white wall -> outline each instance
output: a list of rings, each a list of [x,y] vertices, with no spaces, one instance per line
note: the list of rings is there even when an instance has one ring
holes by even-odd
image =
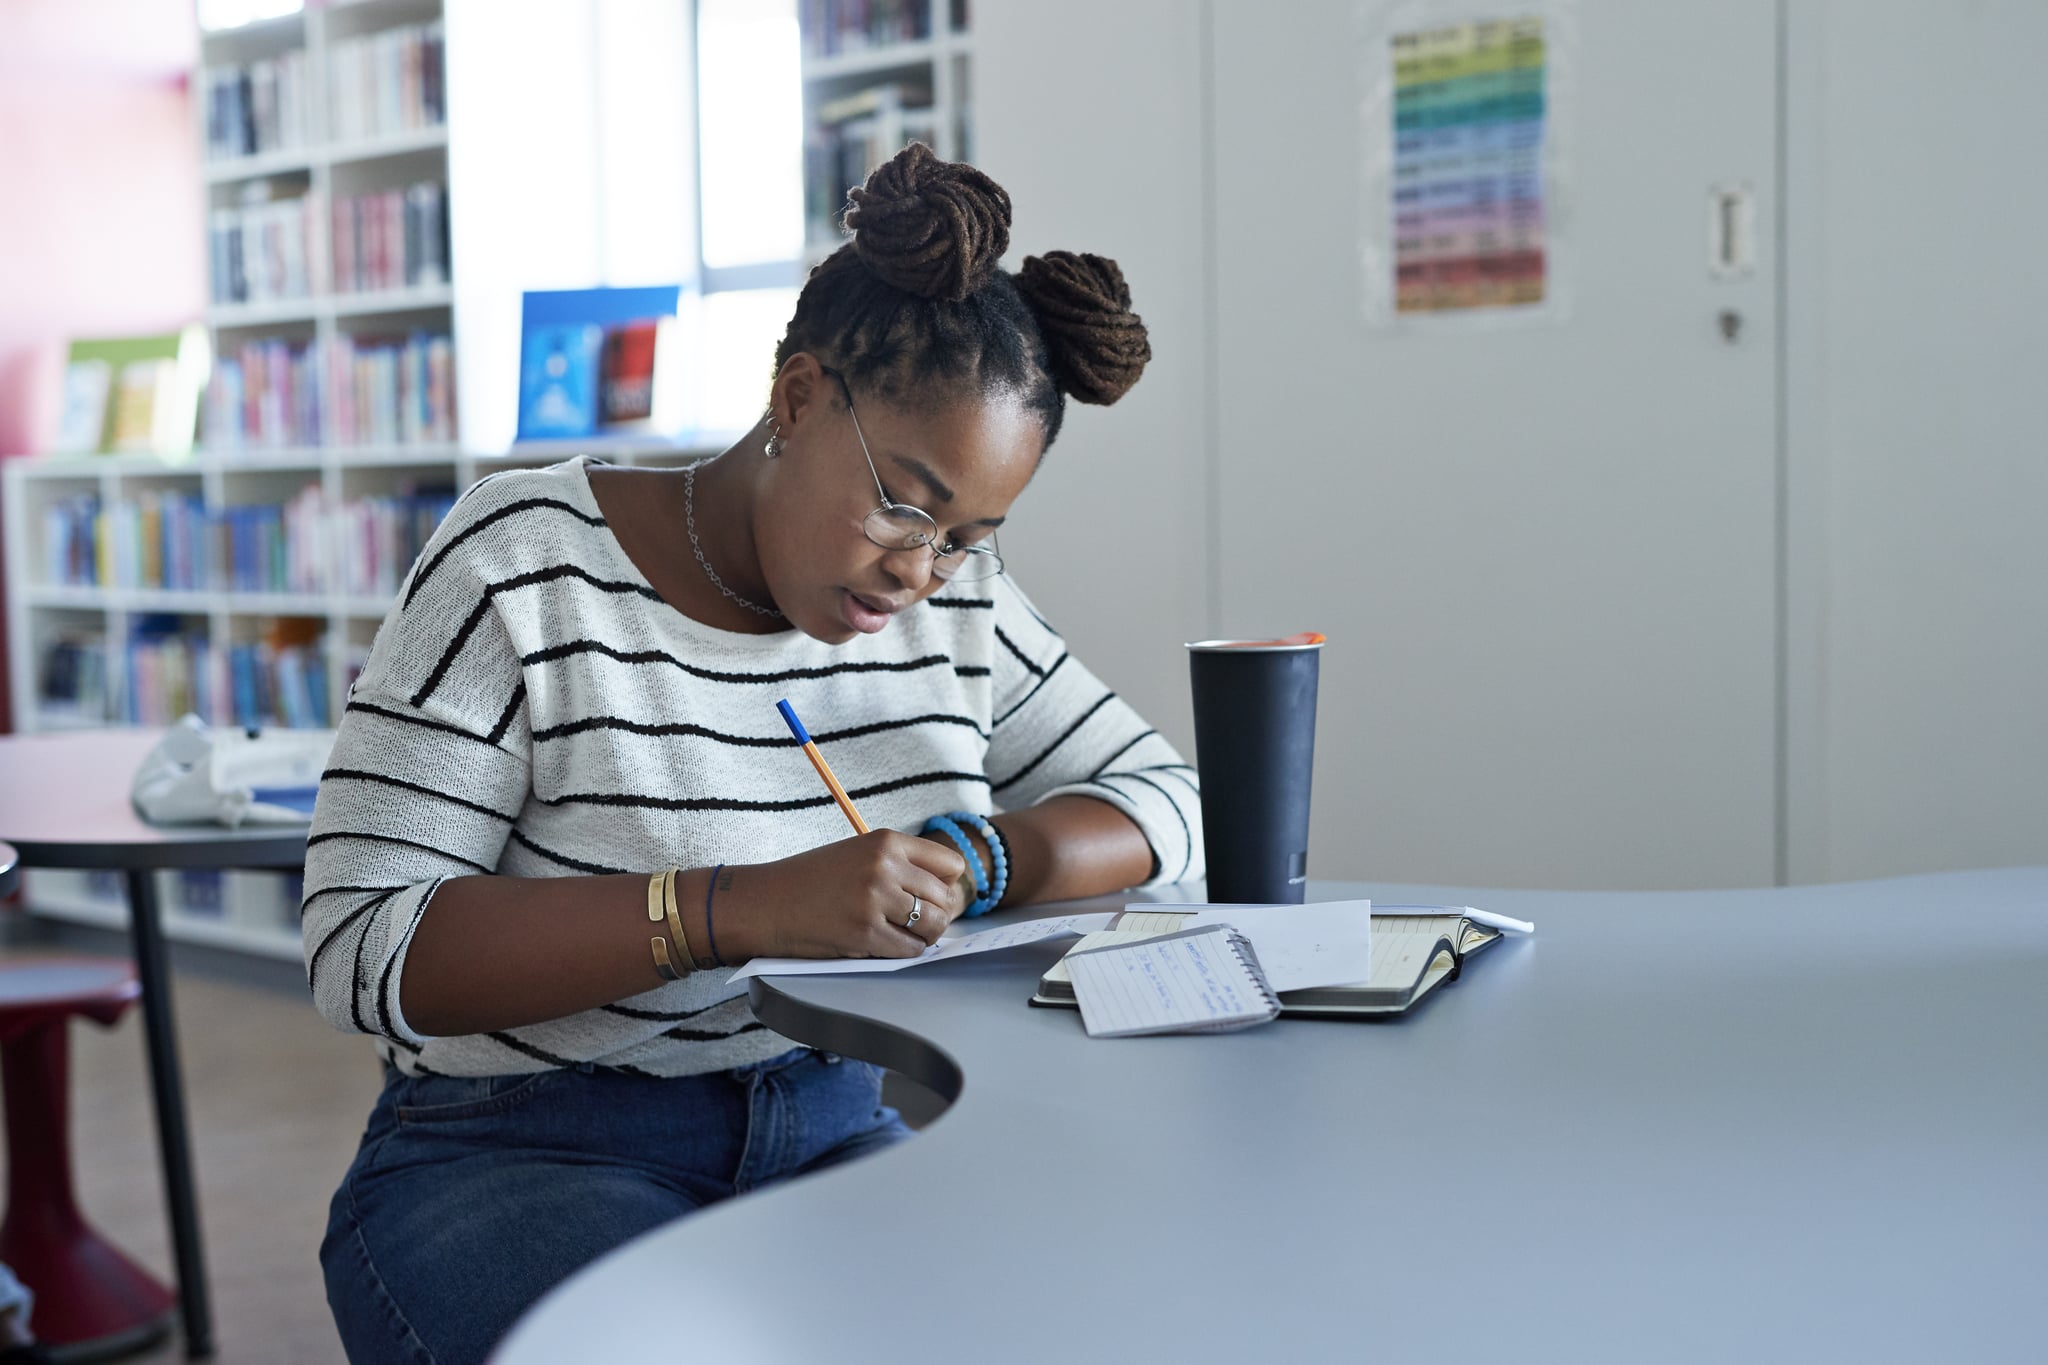
[[[974,8],[976,161],[1010,193],[1016,210],[1010,265],[1052,249],[1094,252],[1120,262],[1151,335],[1155,356],[1135,390],[1107,410],[1070,403],[1066,428],[1003,532],[1003,548],[1020,582],[1081,658],[1186,753],[1194,752],[1183,643],[1208,634],[1207,463],[1211,444],[1205,295],[1204,108],[1199,7],[1174,0],[978,0]]]
[[[1327,631],[1310,869],[1318,875],[1550,885],[1678,885],[1771,880],[1775,847],[1773,296],[1768,270],[1732,294],[1707,280],[1706,190],[1718,178],[1772,179],[1774,9],[1758,0],[1668,23],[1619,2],[1585,6],[1570,225],[1580,261],[1573,317],[1557,328],[1422,336],[1372,333],[1361,320],[1358,232],[1363,30],[1350,0],[1299,0],[1285,12],[1240,1],[1118,6],[988,0],[976,9],[983,161],[1013,192],[1025,246],[1048,219],[1078,240],[1107,237],[1127,262],[1163,363],[1076,448],[1029,497],[1087,529],[1143,525],[1205,541],[1168,576],[1063,541],[1064,563],[1029,566],[1028,582],[1091,659],[1111,660],[1141,711],[1177,717],[1187,703],[1181,640],[1210,621],[1229,634]],[[1732,303],[1749,312],[1749,343],[1730,349],[1712,329],[1716,310]],[[1662,97],[1663,121],[1654,129],[1636,114]]]
[[[1790,874],[1801,881],[2048,861],[2048,437],[2043,436],[2043,382],[2048,373],[2048,272],[2040,264],[2048,185],[2041,171],[2048,98],[2038,59],[2048,47],[2048,6],[2029,0],[1936,5],[1925,0],[1824,0],[1789,7],[1790,368],[1792,588]]]
[[[2048,294],[2036,258],[2048,197],[2031,142],[2048,123],[2048,89],[2028,64],[2048,43],[2048,8],[2018,0],[1971,5],[1581,0],[1569,197],[1573,317],[1557,328],[1415,337],[1371,333],[1357,321],[1358,67],[1379,0],[1098,4],[1075,0],[979,0],[976,109],[983,162],[1016,196],[1020,250],[1088,246],[1124,259],[1161,358],[1124,407],[1079,417],[1020,513],[1014,541],[1021,577],[1086,656],[1178,742],[1187,743],[1184,637],[1314,627],[1328,630],[1311,867],[1316,874],[1548,886],[1705,885],[1840,878],[2048,859],[2048,535],[2048,462],[2035,409],[2048,358]],[[1707,187],[1735,180],[1757,189],[1762,258],[1747,281],[1713,281],[1705,270]],[[1734,346],[1713,329],[1723,307],[1745,319]],[[1139,533],[1162,541],[1152,557],[1116,547]]]

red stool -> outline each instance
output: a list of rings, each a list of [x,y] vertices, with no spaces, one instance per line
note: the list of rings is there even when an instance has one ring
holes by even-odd
[[[75,1202],[68,1134],[68,1019],[77,1014],[110,1026],[141,993],[132,965],[125,961],[82,957],[35,956],[0,960],[0,1088],[4,1088],[8,1175],[6,1215],[0,1226],[0,1257],[36,1295],[31,1326],[40,1340],[65,1349],[67,1359],[123,1352],[153,1341],[169,1327],[175,1295],[86,1224]]]

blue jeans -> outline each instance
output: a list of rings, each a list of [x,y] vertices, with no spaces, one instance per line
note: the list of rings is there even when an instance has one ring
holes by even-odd
[[[321,1256],[330,1303],[348,1358],[358,1364],[452,1365],[482,1360],[525,1308],[575,1270],[635,1236],[716,1201],[845,1161],[909,1135],[897,1112],[880,1103],[880,1069],[832,1054],[799,1049],[748,1067],[676,1079],[648,1079],[577,1069],[481,1078],[407,1077],[391,1069],[353,1164],[333,1199]]]

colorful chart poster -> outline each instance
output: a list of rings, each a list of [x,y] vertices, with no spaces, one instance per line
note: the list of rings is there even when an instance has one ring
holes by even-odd
[[[1391,33],[1391,117],[1392,311],[1397,318],[1536,308],[1552,298],[1554,281],[1545,164],[1552,132],[1545,19],[1528,15]],[[1369,252],[1385,268],[1387,257]]]

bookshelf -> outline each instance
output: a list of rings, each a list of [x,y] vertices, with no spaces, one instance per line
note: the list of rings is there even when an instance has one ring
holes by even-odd
[[[221,586],[213,571],[188,588],[124,582],[61,583],[52,572],[52,510],[88,498],[104,509],[188,496],[202,511],[277,506],[313,487],[328,508],[348,508],[440,490],[447,496],[490,473],[590,454],[621,464],[672,465],[713,453],[724,444],[697,448],[652,441],[531,442],[492,454],[465,451],[456,446],[342,446],[234,453],[202,452],[182,460],[144,455],[81,455],[0,461],[0,540],[5,547],[13,715],[23,733],[169,722],[186,709],[201,709],[211,722],[233,724],[242,719],[210,688],[208,709],[178,681],[196,669],[137,668],[130,656],[141,630],[217,647],[258,646],[280,620],[321,645],[299,664],[321,671],[317,687],[308,681],[304,701],[321,698],[322,714],[302,719],[330,725],[412,559],[406,547],[388,561],[389,589],[346,581],[332,537],[322,536],[312,549],[313,586],[306,590],[252,590]],[[169,937],[292,960],[298,957],[297,893],[279,873],[164,873],[160,885]],[[104,928],[126,923],[119,883],[85,873],[38,870],[26,874],[27,902],[36,913]],[[49,696],[53,657],[68,647],[74,676],[87,657],[99,688],[69,702]],[[291,715],[267,714],[263,723],[290,723]]]
[[[332,0],[282,17],[201,34],[193,101],[204,185],[215,380],[201,406],[201,443],[187,457],[103,454],[0,460],[0,540],[5,552],[13,714],[23,732],[166,722],[193,708],[215,723],[331,724],[416,548],[449,498],[487,473],[590,453],[623,464],[673,464],[719,449],[643,440],[532,444],[483,451],[464,439],[452,391],[458,310],[449,208],[450,119],[439,91],[446,60],[441,0]],[[300,955],[296,880],[273,873],[176,873],[159,877],[171,938],[293,960]],[[95,874],[39,871],[26,876],[26,900],[35,913],[105,928],[126,924],[120,885]],[[254,715],[241,714],[230,655],[250,662],[271,696]],[[343,414],[334,385],[345,359],[356,412]],[[253,565],[235,534],[270,548]],[[489,109],[472,126],[494,128]]]
[[[948,160],[972,160],[971,75],[972,43],[968,0],[799,0],[805,137],[805,265],[816,264],[844,240],[836,221],[848,189],[911,140],[922,140]]]

